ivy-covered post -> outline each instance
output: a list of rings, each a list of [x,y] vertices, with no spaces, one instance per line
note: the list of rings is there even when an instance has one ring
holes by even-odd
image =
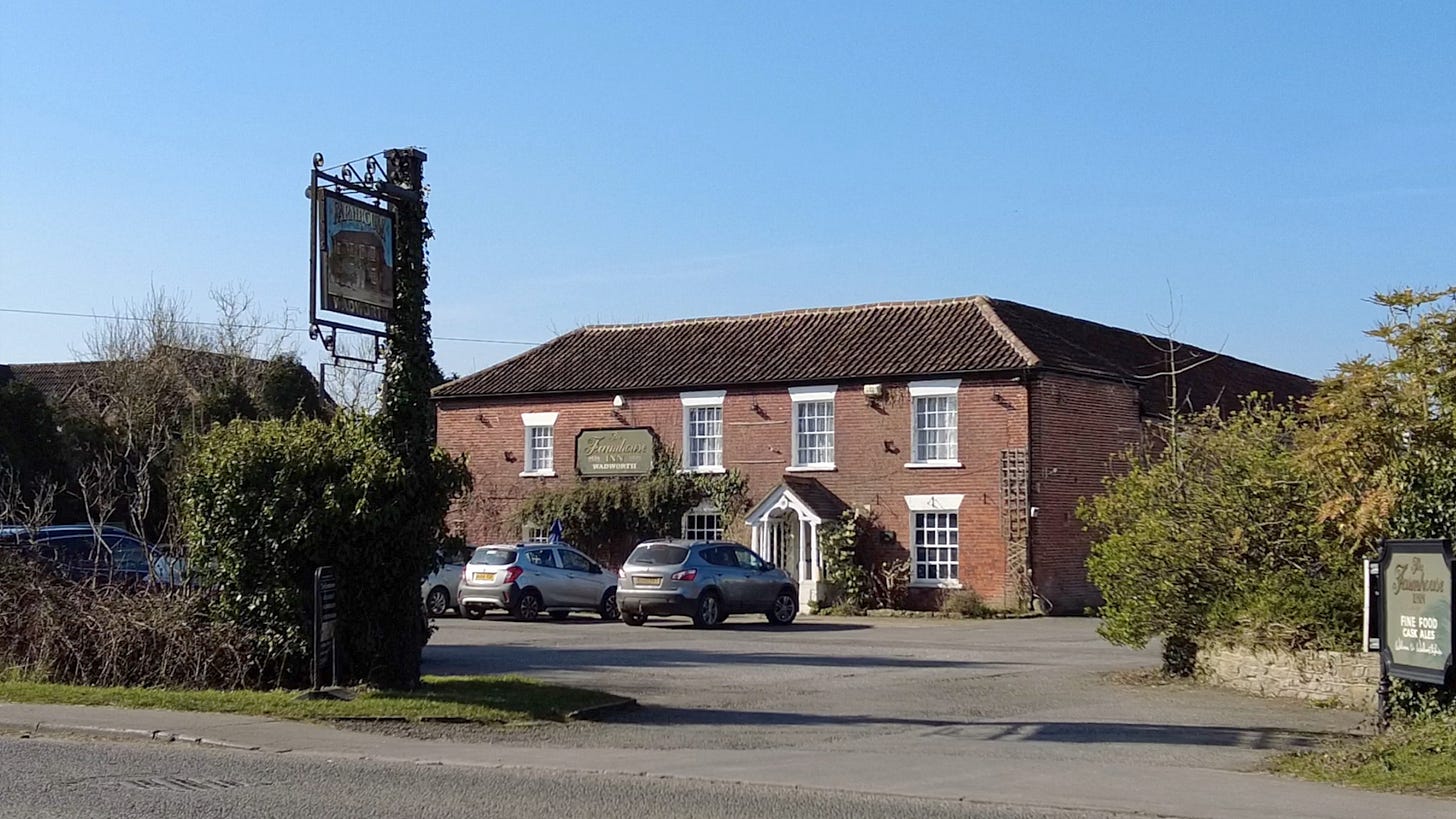
[[[421,651],[428,634],[418,590],[419,581],[443,535],[444,506],[453,492],[434,460],[435,425],[429,390],[442,380],[432,347],[427,295],[428,273],[426,242],[431,234],[426,217],[423,180],[424,152],[412,147],[385,151],[388,191],[396,217],[394,240],[394,307],[387,333],[386,354],[378,427],[384,446],[397,457],[410,479],[400,518],[385,524],[395,532],[389,543],[372,544],[379,572],[387,574],[387,599],[379,601],[377,616],[357,626],[368,629],[364,642],[369,646],[370,668],[358,670],[366,680],[377,687],[408,690],[418,687]]]
[[[396,214],[394,268],[395,301],[387,338],[387,355],[382,389],[380,418],[390,447],[412,467],[427,460],[434,443],[435,424],[429,391],[443,379],[433,354],[427,296],[428,276],[426,241],[432,236],[426,217],[422,169],[427,154],[415,148],[386,150],[387,173],[396,201],[392,208]]]

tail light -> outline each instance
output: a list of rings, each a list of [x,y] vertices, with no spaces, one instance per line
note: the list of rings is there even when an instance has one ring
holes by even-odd
[[[512,566],[504,572],[504,583],[508,584],[515,583],[523,573],[523,568],[518,566]]]
[[[671,575],[671,580],[684,581],[694,581],[698,571],[694,568],[679,571]]]
[[[617,570],[617,577],[622,578],[628,577],[624,567]]]

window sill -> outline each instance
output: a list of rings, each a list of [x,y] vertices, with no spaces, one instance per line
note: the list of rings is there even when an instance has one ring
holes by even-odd
[[[837,471],[837,467],[832,464],[789,466],[785,468],[785,472],[793,473],[798,472],[833,472]]]
[[[728,470],[722,466],[685,468],[680,471],[685,474],[725,474]]]
[[[519,477],[556,477],[557,473],[553,470],[524,471],[520,473]]]
[[[913,462],[905,464],[905,468],[910,469],[938,469],[942,468],[949,469],[959,469],[964,467],[959,461],[930,461],[928,462]]]
[[[941,581],[922,580],[918,581],[912,581],[909,588],[949,589],[954,590],[964,589],[963,585],[958,581]]]

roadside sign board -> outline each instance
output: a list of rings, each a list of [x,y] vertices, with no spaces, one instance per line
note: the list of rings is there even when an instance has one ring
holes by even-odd
[[[338,591],[337,571],[334,566],[323,566],[316,570],[314,579],[313,632],[314,661],[312,671],[314,689],[320,689],[322,680],[327,678],[329,685],[337,685],[337,659],[336,634]]]
[[[1383,542],[1372,580],[1376,593],[1376,632],[1383,661],[1392,676],[1439,685],[1449,684],[1453,662],[1453,563],[1451,540],[1388,540]]]
[[[328,189],[318,188],[317,193],[319,291],[322,295],[321,307],[327,311],[385,323],[391,322],[394,299],[394,266],[395,216],[390,211]]]
[[[649,428],[584,429],[576,437],[576,470],[583,477],[603,477],[644,476],[651,473],[654,463],[655,444],[652,432]]]

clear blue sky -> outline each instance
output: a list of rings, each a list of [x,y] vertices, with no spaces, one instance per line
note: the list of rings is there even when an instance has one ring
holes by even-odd
[[[9,0],[0,42],[0,307],[102,313],[153,285],[188,293],[200,317],[209,317],[208,288],[244,281],[266,309],[307,311],[308,162],[316,150],[335,162],[410,143],[427,149],[436,335],[538,341],[580,325],[985,293],[1141,331],[1168,320],[1171,288],[1186,341],[1315,377],[1374,345],[1361,334],[1383,316],[1367,299],[1376,290],[1456,281],[1456,4],[1450,3],[630,3],[68,3]],[[91,321],[0,313],[0,362],[69,360]],[[523,349],[505,345],[437,342],[445,370],[467,373]],[[318,346],[299,335],[299,349],[315,360]]]

